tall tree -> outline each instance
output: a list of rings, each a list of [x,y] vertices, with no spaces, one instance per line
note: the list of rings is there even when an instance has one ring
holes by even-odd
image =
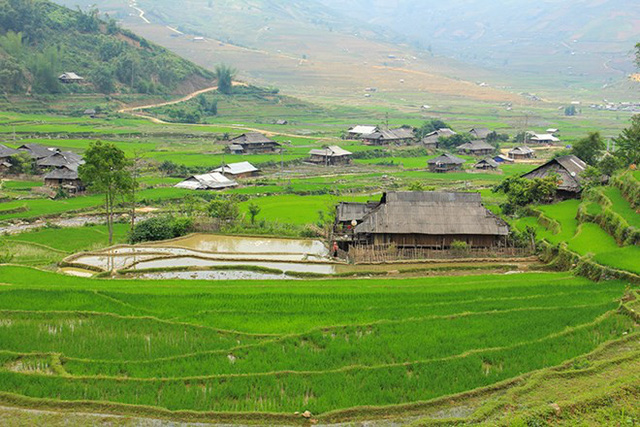
[[[79,167],[79,174],[82,181],[92,190],[104,194],[104,206],[107,219],[107,224],[109,236],[109,244],[113,244],[113,222],[115,209],[119,201],[124,199],[131,191],[133,184],[130,168],[130,161],[126,159],[124,152],[113,144],[98,141],[90,145],[84,156],[85,164]]]
[[[218,83],[218,92],[225,94],[231,94],[233,86],[233,79],[237,72],[233,67],[222,64],[216,66],[215,72]]]
[[[594,166],[597,164],[599,159],[606,148],[606,145],[602,137],[599,132],[592,132],[586,137],[579,140],[572,145],[572,154],[573,154],[584,161],[588,164]]]
[[[631,126],[623,130],[621,134],[616,138],[614,139],[616,146],[615,156],[619,158],[622,165],[627,166],[640,163],[640,115],[634,115],[631,120]]]

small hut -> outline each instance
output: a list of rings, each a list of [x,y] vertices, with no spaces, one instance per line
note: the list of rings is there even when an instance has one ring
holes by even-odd
[[[347,133],[345,139],[352,140],[362,139],[362,137],[366,135],[370,135],[378,132],[379,128],[377,126],[363,125],[357,125],[350,128]]]
[[[249,162],[241,162],[239,163],[235,163],[229,164],[219,168],[213,170],[212,173],[220,173],[226,176],[231,176],[236,179],[252,177],[258,176],[261,171]]]
[[[61,83],[66,84],[80,83],[84,81],[84,78],[73,72],[66,72],[62,74],[58,77],[58,78]]]
[[[262,134],[257,132],[251,132],[240,135],[230,141],[229,151],[234,154],[252,154],[273,153],[277,152],[281,145]]]
[[[486,128],[474,128],[469,131],[473,138],[480,140],[486,140],[487,138],[492,132],[490,129]]]
[[[11,157],[14,155],[19,153],[19,151],[10,148],[0,144],[0,172],[7,172],[11,167]]]
[[[484,170],[494,170],[498,169],[499,165],[494,159],[490,158],[486,158],[486,159],[481,160],[477,163],[474,166],[475,169]]]
[[[482,140],[478,140],[460,145],[457,149],[459,153],[477,156],[483,156],[491,154],[495,151],[495,147]]]
[[[456,135],[456,132],[448,128],[441,128],[424,136],[420,143],[426,148],[429,149],[437,149],[438,147],[439,139],[442,137],[447,138],[445,137],[450,137]]]
[[[366,143],[373,145],[389,145],[396,144],[394,145],[409,144],[415,140],[415,131],[413,128],[405,127],[394,129],[381,129],[374,133],[362,136],[362,140]]]
[[[58,189],[59,188],[63,189],[70,193],[76,193],[84,191],[85,187],[79,177],[78,170],[79,164],[66,164],[55,168],[44,176],[44,182],[45,186]]]
[[[448,172],[457,171],[461,170],[465,160],[448,153],[446,153],[428,161],[428,167],[430,172],[444,173]]]

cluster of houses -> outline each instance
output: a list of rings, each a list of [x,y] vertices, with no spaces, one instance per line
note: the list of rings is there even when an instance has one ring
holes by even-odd
[[[192,190],[222,190],[239,186],[237,180],[258,176],[261,171],[249,162],[240,162],[238,163],[226,164],[206,174],[194,175],[175,185],[176,188]]]
[[[70,151],[63,151],[58,148],[45,146],[38,144],[25,144],[20,146],[16,149],[12,149],[0,144],[0,172],[6,173],[11,170],[15,155],[22,153],[26,153],[32,160],[35,172],[44,174],[44,181],[45,185],[51,188],[61,188],[70,193],[75,193],[83,191],[85,189],[79,177],[78,170],[79,166],[84,163],[82,156]]]

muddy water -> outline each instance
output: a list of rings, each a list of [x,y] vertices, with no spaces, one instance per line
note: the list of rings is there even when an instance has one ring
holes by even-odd
[[[106,271],[124,269],[129,267],[136,262],[156,258],[158,255],[137,255],[115,256],[85,255],[87,256],[82,256],[73,260],[74,264],[86,265],[99,268]]]
[[[205,257],[213,259],[244,260],[255,260],[294,261],[327,261],[324,257],[315,255],[287,253],[283,254],[262,253],[258,254],[236,253],[214,253],[181,248],[167,247],[147,247],[138,246],[134,247],[117,248],[108,251],[109,254],[117,255],[144,254],[154,254],[158,256],[190,256]]]
[[[213,260],[186,257],[184,258],[170,258],[145,261],[136,264],[133,268],[139,270],[165,268],[188,267],[199,267],[204,268],[208,267],[231,266],[244,266],[248,265],[273,269],[284,271],[313,273],[320,274],[336,274],[336,266],[329,264],[299,263],[273,262],[251,261],[235,261]]]
[[[201,234],[196,234],[185,238],[168,242],[146,245],[150,247],[177,247],[207,252],[220,253],[233,253],[264,254],[268,253],[275,254],[305,254],[314,255],[318,257],[325,257],[329,255],[329,251],[322,242],[315,240],[302,240],[246,237],[240,236],[228,236]]]

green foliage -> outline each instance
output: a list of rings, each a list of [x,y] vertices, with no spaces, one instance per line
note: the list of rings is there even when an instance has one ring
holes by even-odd
[[[466,241],[460,241],[456,240],[451,243],[451,248],[453,251],[460,252],[464,252],[468,250],[469,246]]]
[[[130,236],[131,243],[138,243],[142,242],[167,240],[183,236],[192,231],[193,227],[193,223],[192,219],[184,217],[160,216],[142,221],[136,224]]]
[[[19,153],[12,155],[10,159],[11,166],[9,171],[14,174],[25,174],[30,175],[36,173],[36,166],[34,160],[28,153],[24,152],[19,152]]]
[[[224,64],[218,64],[215,69],[215,75],[218,82],[218,91],[223,94],[228,95],[232,94],[233,88],[233,79],[238,72],[233,68]]]
[[[438,147],[445,149],[450,150],[454,149],[459,146],[472,141],[471,135],[466,133],[462,133],[446,137],[439,137]]]
[[[519,177],[511,177],[506,179],[501,183],[493,188],[493,192],[503,192],[507,197],[507,201],[501,205],[503,212],[508,215],[513,214],[517,208],[526,206],[532,204],[547,203],[553,200],[557,191],[558,182],[556,177],[552,175],[544,178],[537,178],[530,180]]]
[[[428,134],[433,132],[439,129],[446,128],[450,127],[443,121],[439,119],[432,119],[425,122],[416,130],[416,138],[421,139]]]
[[[0,91],[16,93],[31,87],[33,92],[42,93],[75,92],[87,91],[87,85],[60,85],[57,77],[64,72],[71,71],[83,76],[90,85],[100,92],[109,93],[121,88],[144,93],[171,92],[181,82],[193,76],[212,78],[213,74],[177,57],[166,50],[150,43],[117,26],[114,20],[100,21],[97,8],[73,11],[45,0],[9,1],[2,2],[0,9]]]
[[[627,128],[615,139],[616,147],[615,155],[619,158],[623,166],[627,166],[640,163],[640,115],[634,115],[631,120],[631,126]]]
[[[564,111],[565,116],[574,116],[578,114],[578,111],[575,105],[570,105],[565,108]]]
[[[606,148],[606,145],[602,137],[599,132],[592,132],[586,137],[579,140],[572,145],[572,154],[576,156],[588,164],[594,166],[596,166],[602,154]]]
[[[251,218],[251,222],[253,226],[255,223],[255,219],[257,216],[261,211],[261,207],[258,205],[254,203],[250,203],[248,207],[248,211],[249,211]]]
[[[218,199],[210,202],[207,207],[207,211],[212,218],[215,218],[225,222],[232,222],[238,219],[240,213],[238,204],[235,200],[231,199]]]

